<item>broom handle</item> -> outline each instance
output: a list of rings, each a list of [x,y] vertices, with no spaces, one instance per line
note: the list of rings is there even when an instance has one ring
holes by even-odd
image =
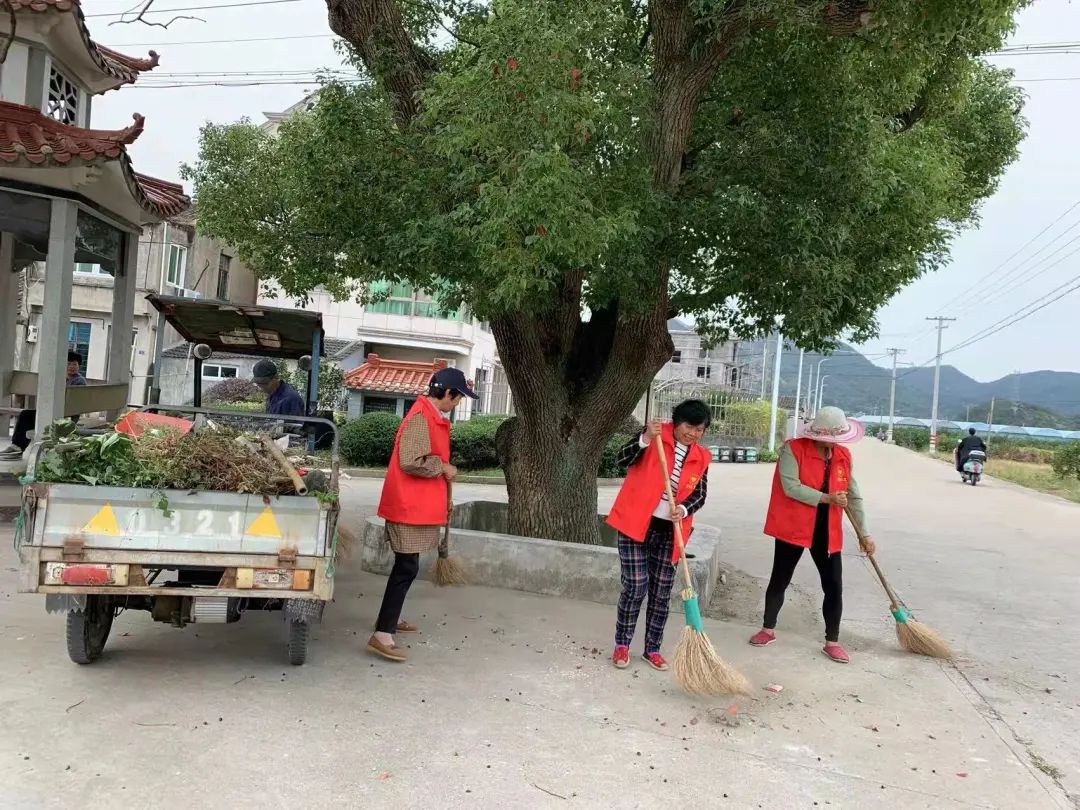
[[[448,506],[447,519],[444,528],[443,536],[439,544],[439,548],[440,556],[444,556],[448,549],[450,533],[450,528],[452,504],[452,482],[447,478],[447,502]]]
[[[873,554],[866,554],[891,603],[891,609],[896,610],[899,606],[899,601],[878,564]],[[845,513],[860,542],[864,541],[864,536],[849,507],[845,507]]]
[[[685,554],[685,546],[682,534],[681,521],[672,521],[674,539],[677,545],[679,553],[679,566],[684,579],[686,588],[692,590],[693,585]],[[670,481],[670,475],[667,469],[667,459],[662,437],[658,435],[655,439],[655,443],[657,450],[669,505],[676,505]]]

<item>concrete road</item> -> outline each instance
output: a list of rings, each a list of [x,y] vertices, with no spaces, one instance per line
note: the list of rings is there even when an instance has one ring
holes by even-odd
[[[284,630],[277,615],[247,615],[239,625],[171,629],[137,613],[120,616],[102,661],[80,668],[65,659],[61,617],[45,615],[41,597],[14,594],[16,561],[7,531],[0,536],[0,807],[305,807],[330,802],[350,808],[651,807],[672,802],[703,807],[865,807],[872,801],[893,808],[1063,808],[1080,805],[1080,745],[1077,738],[1079,648],[1068,620],[1080,610],[1078,507],[989,480],[976,489],[959,485],[946,466],[870,440],[856,450],[856,473],[865,492],[881,561],[908,603],[929,623],[951,636],[963,656],[957,668],[898,652],[882,594],[855,554],[847,557],[845,638],[855,660],[843,668],[821,656],[816,576],[807,558],[780,620],[780,642],[760,651],[744,644],[758,619],[772,545],[760,533],[770,473],[769,467],[714,466],[704,521],[724,528],[728,576],[706,628],[717,647],[761,689],[747,699],[699,701],[680,694],[670,678],[640,663],[621,673],[607,663],[613,617],[611,607],[482,588],[441,591],[419,582],[408,602],[408,616],[422,625],[407,666],[386,665],[363,654],[384,581],[346,562],[339,571],[337,596],[303,669],[284,665]],[[354,518],[371,512],[380,483],[353,480],[343,499]],[[502,498],[500,487],[459,487],[458,497]],[[665,648],[676,642],[680,616],[672,616]],[[785,686],[780,695],[763,691],[770,682]]]

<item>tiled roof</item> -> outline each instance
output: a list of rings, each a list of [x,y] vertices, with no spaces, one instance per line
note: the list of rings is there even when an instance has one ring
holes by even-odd
[[[116,159],[125,153],[125,147],[134,142],[143,131],[144,118],[136,113],[133,125],[122,130],[93,130],[66,125],[43,114],[37,109],[8,102],[0,102],[0,160],[7,163],[26,162],[36,165],[58,164],[65,165],[76,159],[86,162],[93,162],[101,158]]]
[[[163,218],[174,216],[189,207],[191,202],[181,186],[134,172],[125,148],[137,139],[143,130],[144,118],[135,113],[133,125],[122,130],[94,130],[75,127],[58,122],[34,108],[0,101],[0,163],[48,166],[96,165],[108,160],[118,160],[132,194],[144,209]]]
[[[149,51],[149,58],[131,57],[95,43],[91,38],[79,0],[8,0],[13,13],[22,11],[72,13],[79,31],[90,57],[102,72],[117,80],[115,87],[135,82],[140,73],[152,70],[159,64],[159,55],[153,51]]]
[[[383,360],[376,354],[369,354],[365,363],[345,374],[344,387],[358,390],[410,394],[417,394],[426,389],[435,370],[446,366],[446,362],[440,360],[430,363],[410,361]]]

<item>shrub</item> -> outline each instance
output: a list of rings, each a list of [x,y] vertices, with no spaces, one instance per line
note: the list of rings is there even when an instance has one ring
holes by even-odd
[[[778,452],[766,449],[760,449],[757,458],[759,463],[775,463],[778,459]]]
[[[226,379],[210,387],[204,394],[203,400],[209,404],[253,402],[265,401],[265,397],[250,379],[237,377]]]
[[[1080,479],[1080,441],[1072,441],[1061,447],[1054,453],[1052,465],[1054,473],[1061,478],[1067,478],[1072,477]]]
[[[451,430],[451,462],[463,471],[495,468],[499,466],[499,460],[495,442],[496,431],[506,417],[486,415],[478,415],[466,421],[454,423]]]
[[[361,466],[384,467],[389,464],[393,449],[394,440],[402,419],[394,414],[380,412],[365,414],[358,418],[347,422],[340,432],[340,450],[345,461],[351,464]]]
[[[625,476],[626,470],[619,467],[616,461],[619,450],[636,435],[640,435],[640,428],[633,434],[617,433],[608,440],[604,448],[598,473],[598,478],[620,478]]]
[[[733,402],[725,405],[723,411],[723,421],[729,435],[755,438],[767,444],[771,414],[771,403],[763,400],[749,402]],[[787,418],[786,410],[778,409],[777,420],[778,437],[782,438]]]

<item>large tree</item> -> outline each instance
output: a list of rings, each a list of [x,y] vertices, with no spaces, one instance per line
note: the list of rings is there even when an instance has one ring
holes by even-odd
[[[369,282],[391,279],[434,291],[450,306],[465,302],[491,325],[519,414],[501,432],[514,532],[596,543],[596,475],[604,441],[636,404],[673,349],[665,324],[675,314],[689,315],[714,336],[760,334],[782,321],[784,334],[805,348],[826,348],[841,331],[858,340],[874,334],[876,311],[903,286],[945,261],[951,237],[975,217],[1022,138],[1021,98],[1006,74],[978,56],[999,47],[1022,0],[496,0],[328,0],[329,20],[360,80],[326,85],[312,111],[287,121],[276,138],[249,124],[205,127],[199,161],[188,169],[197,193],[200,229],[237,246],[244,260],[290,295],[303,297],[319,284],[339,296],[370,295]]]

